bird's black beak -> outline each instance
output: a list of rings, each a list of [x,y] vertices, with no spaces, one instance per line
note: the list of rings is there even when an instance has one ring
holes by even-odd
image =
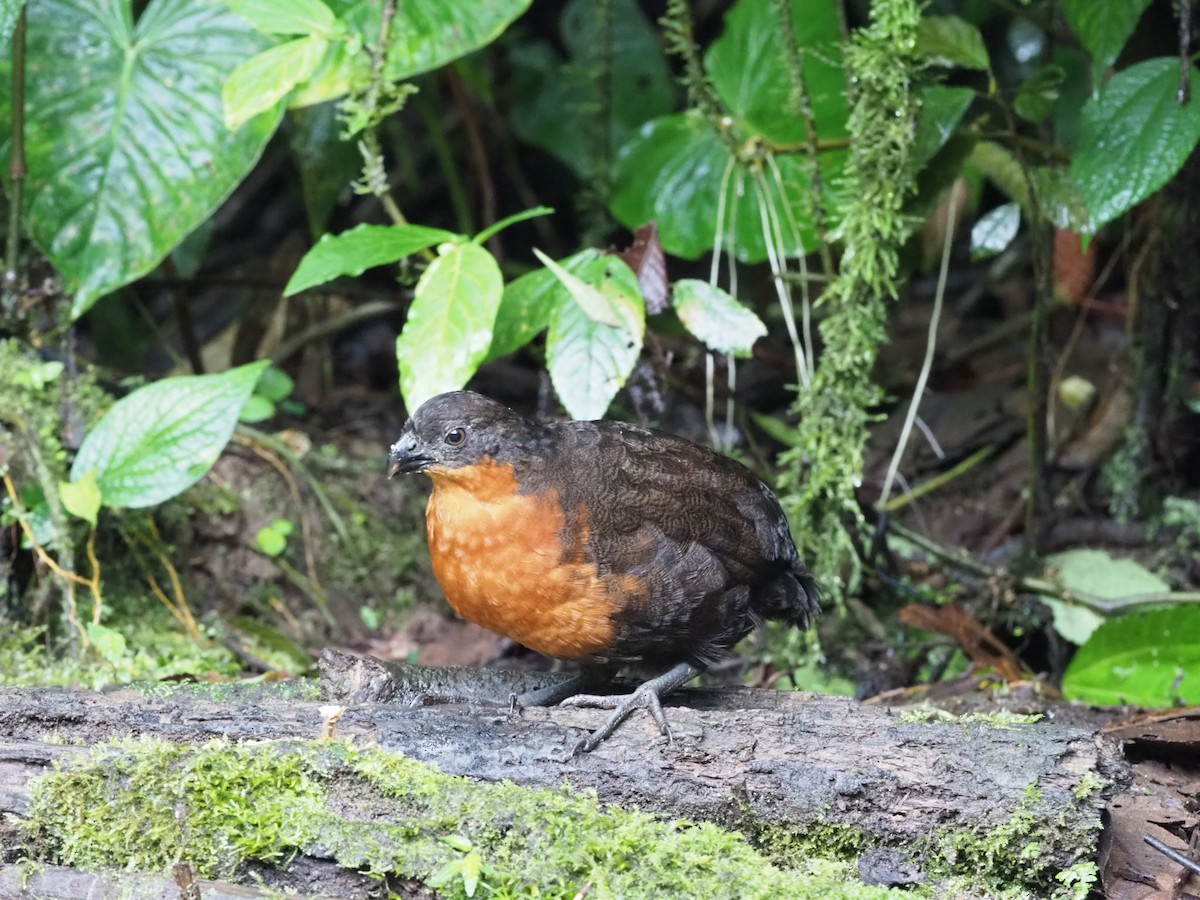
[[[432,462],[432,458],[420,452],[418,438],[414,432],[405,430],[400,439],[391,446],[389,454],[389,461],[387,473],[389,479],[398,474],[408,474],[421,471]]]

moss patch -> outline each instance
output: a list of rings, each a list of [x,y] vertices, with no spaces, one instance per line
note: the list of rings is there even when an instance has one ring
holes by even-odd
[[[527,789],[509,783],[479,784],[375,748],[358,748],[342,743],[305,744],[290,742],[181,748],[154,741],[108,745],[91,758],[45,776],[37,783],[26,836],[32,854],[45,861],[88,868],[110,867],[161,870],[179,859],[189,859],[204,876],[235,877],[244,863],[259,860],[282,865],[296,852],[335,859],[339,864],[378,874],[426,881],[439,872],[439,894],[448,897],[466,896],[467,886],[477,877],[498,897],[573,897],[587,884],[590,897],[819,898],[827,900],[913,896],[846,881],[846,864],[814,856],[792,858],[793,868],[774,864],[737,834],[707,823],[665,822],[645,813],[600,804],[594,797],[571,792]]]

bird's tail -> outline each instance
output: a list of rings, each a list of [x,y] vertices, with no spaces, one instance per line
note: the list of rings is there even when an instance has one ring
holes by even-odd
[[[820,612],[820,597],[822,590],[819,583],[800,561],[796,560],[790,569],[779,577],[771,586],[771,590],[760,592],[756,611],[762,618],[785,621],[806,629]]]

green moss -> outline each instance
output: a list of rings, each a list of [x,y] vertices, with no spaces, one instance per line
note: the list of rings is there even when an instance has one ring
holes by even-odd
[[[648,814],[600,804],[594,797],[563,790],[531,790],[511,784],[478,784],[375,748],[360,749],[341,743],[305,745],[282,742],[233,746],[216,743],[196,750],[142,742],[108,746],[90,759],[43,777],[35,787],[27,834],[32,853],[44,861],[91,868],[111,867],[159,870],[182,858],[191,860],[201,875],[231,877],[250,859],[283,864],[292,853],[310,851],[367,872],[426,880],[435,874],[477,873],[496,897],[573,897],[587,884],[592,898],[726,897],[900,898],[901,893],[844,881],[846,866],[822,857],[795,857],[797,869],[775,865],[739,835],[711,824],[660,820]],[[439,885],[442,897],[464,896],[466,879],[451,877]]]

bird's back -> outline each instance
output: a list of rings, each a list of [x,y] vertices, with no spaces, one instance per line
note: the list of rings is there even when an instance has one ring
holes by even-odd
[[[613,588],[615,633],[609,656],[615,659],[670,660],[691,658],[707,664],[720,656],[762,619],[781,619],[805,627],[817,610],[817,585],[798,557],[785,517],[773,493],[743,465],[681,438],[613,421],[573,422],[546,424],[543,446],[553,448],[520,476],[523,492],[557,492],[565,514],[562,543],[565,555],[590,562]]]

